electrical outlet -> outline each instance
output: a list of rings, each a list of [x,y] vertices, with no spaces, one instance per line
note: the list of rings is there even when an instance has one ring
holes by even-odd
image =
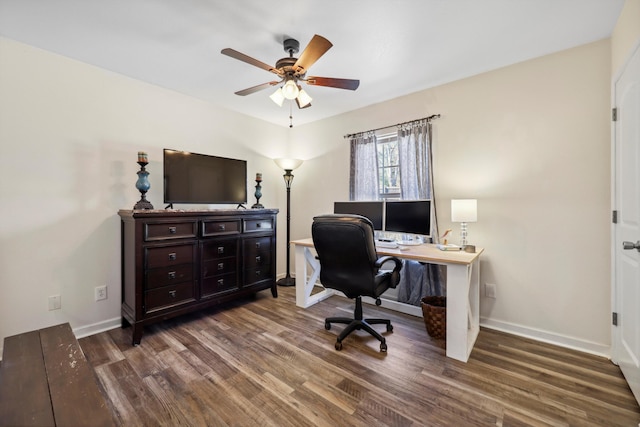
[[[494,284],[486,283],[485,286],[485,297],[490,298],[496,298],[496,285]]]
[[[103,300],[107,299],[107,286],[97,286],[99,287],[95,287],[95,301]]]
[[[48,307],[49,311],[61,309],[61,296],[59,295],[52,295],[54,296],[49,296],[48,301]]]

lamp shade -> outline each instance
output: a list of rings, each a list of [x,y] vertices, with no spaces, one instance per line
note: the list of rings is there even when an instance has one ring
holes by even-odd
[[[294,80],[287,80],[283,87],[282,88],[282,92],[285,98],[291,100],[295,99],[298,95],[299,94],[299,90],[298,86]]]
[[[277,158],[279,159],[274,159],[274,161],[281,169],[286,170],[293,170],[299,167],[303,162],[303,160],[297,159],[281,158]]]
[[[451,218],[452,222],[477,222],[477,199],[451,199]]]
[[[278,88],[270,97],[274,103],[276,103],[278,106],[282,106],[285,99],[284,95],[281,88]]]
[[[311,103],[312,99],[303,89],[300,89],[298,95],[296,99],[298,103],[299,108],[303,108],[307,106]]]

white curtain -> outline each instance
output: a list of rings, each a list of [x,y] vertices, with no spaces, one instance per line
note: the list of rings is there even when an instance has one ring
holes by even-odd
[[[401,195],[403,200],[431,199],[432,203],[431,233],[433,242],[439,243],[439,235],[436,217],[435,201],[433,183],[433,173],[431,147],[431,138],[432,130],[431,123],[426,119],[422,119],[399,126],[398,135],[399,162]]]
[[[377,170],[378,172],[377,157],[376,137],[374,132],[372,131],[351,136],[350,142],[351,146],[350,173],[350,183],[349,194],[350,200],[377,200],[379,196]]]
[[[431,141],[432,130],[430,121],[423,119],[401,125],[398,130],[398,143],[401,193],[404,200],[421,199],[431,199],[432,206],[431,229],[432,242],[439,243],[439,238],[433,182],[433,175]],[[398,286],[398,301],[414,305],[420,305],[422,297],[435,295],[440,296],[446,296],[446,268],[433,264],[423,264],[415,261],[405,260],[401,274],[401,280]]]

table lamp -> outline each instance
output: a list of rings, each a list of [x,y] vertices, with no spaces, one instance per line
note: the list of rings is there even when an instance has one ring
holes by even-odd
[[[277,285],[282,286],[295,286],[295,279],[291,277],[290,272],[290,196],[291,184],[294,176],[291,172],[302,164],[303,160],[295,159],[288,159],[280,158],[273,161],[286,172],[283,176],[285,182],[287,195],[287,209],[286,218],[287,222],[286,235],[287,242],[286,263],[286,276],[283,278],[277,281]]]
[[[459,222],[460,224],[461,247],[465,250],[470,249],[467,251],[475,252],[475,247],[471,245],[468,245],[467,238],[467,223],[477,221],[477,199],[451,199],[451,218],[452,222]]]

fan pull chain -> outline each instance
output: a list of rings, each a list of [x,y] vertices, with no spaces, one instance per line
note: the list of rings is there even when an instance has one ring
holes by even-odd
[[[289,115],[290,122],[290,126],[288,127],[292,128],[293,127],[292,120],[292,106],[293,102],[291,101],[289,102],[290,108],[290,117]]]

